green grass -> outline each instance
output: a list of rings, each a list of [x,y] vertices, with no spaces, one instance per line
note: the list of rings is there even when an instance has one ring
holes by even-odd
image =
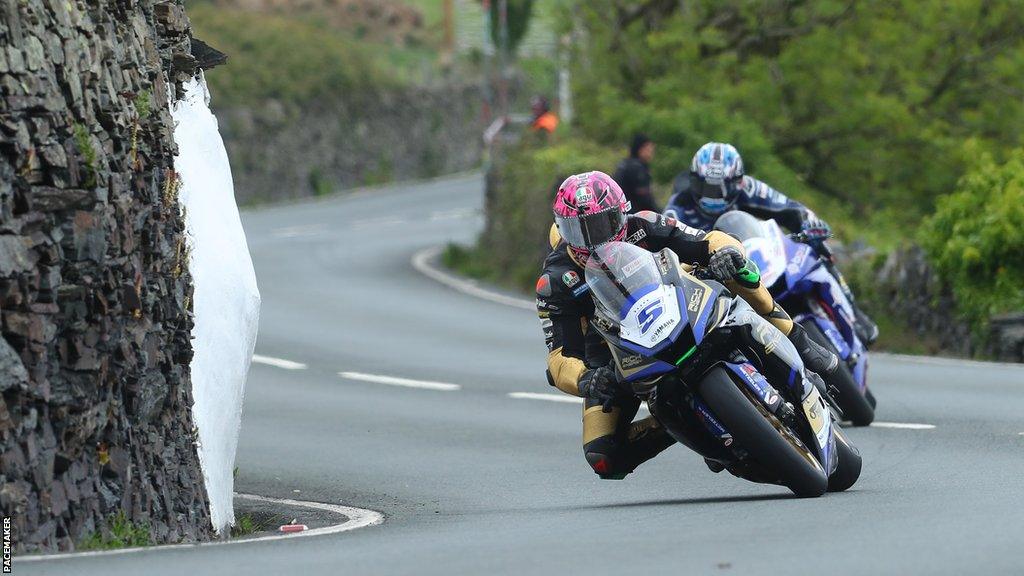
[[[231,537],[237,538],[251,535],[261,530],[261,527],[255,518],[250,514],[243,514],[236,518],[236,522],[231,528]]]
[[[154,544],[151,538],[148,525],[132,523],[122,511],[108,517],[108,534],[105,535],[101,532],[95,532],[89,535],[79,542],[76,548],[81,551],[94,550],[111,550],[125,548],[150,546]]]

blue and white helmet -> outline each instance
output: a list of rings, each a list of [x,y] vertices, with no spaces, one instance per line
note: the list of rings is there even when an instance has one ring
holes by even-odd
[[[740,187],[744,174],[743,160],[735,147],[727,143],[709,142],[702,146],[693,157],[690,170],[695,179],[694,185],[691,191],[699,211],[708,216],[715,217],[729,210],[736,201],[740,192]]]

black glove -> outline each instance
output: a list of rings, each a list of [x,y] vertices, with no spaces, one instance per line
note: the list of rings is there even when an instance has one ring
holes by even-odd
[[[746,265],[746,259],[739,249],[734,246],[725,246],[712,253],[707,268],[711,278],[723,283],[734,278],[735,274]]]
[[[601,405],[603,412],[610,412],[614,405],[614,401],[621,394],[615,372],[608,367],[602,367],[588,370],[582,374],[578,382],[578,387],[581,396]]]
[[[801,230],[805,238],[812,241],[817,240],[827,240],[831,235],[831,228],[827,223],[811,213],[801,225]]]

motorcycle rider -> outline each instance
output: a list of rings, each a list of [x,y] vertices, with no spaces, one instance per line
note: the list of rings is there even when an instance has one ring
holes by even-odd
[[[764,219],[772,218],[792,232],[801,232],[810,241],[823,241],[831,235],[830,226],[807,207],[757,179],[745,174],[743,160],[736,148],[729,143],[709,142],[702,146],[693,157],[689,171],[680,173],[673,182],[673,192],[665,213],[690,226],[710,230],[719,216],[734,208]],[[828,267],[854,309],[856,331],[859,339],[866,345],[872,344],[878,337],[878,327],[855,303],[854,298],[842,276],[834,266]]]
[[[838,365],[837,357],[812,341],[802,327],[792,321],[760,283],[758,274],[748,269],[743,247],[736,239],[720,231],[706,232],[677,223],[675,219],[647,211],[628,215],[629,206],[619,185],[605,173],[594,171],[571,176],[560,185],[553,204],[555,223],[550,232],[551,249],[536,285],[538,312],[548,349],[547,382],[568,394],[584,398],[583,446],[586,459],[600,478],[619,479],[675,442],[652,416],[633,422],[641,400],[620,390],[607,345],[596,331],[587,329],[595,307],[583,274],[591,248],[608,241],[625,241],[654,252],[670,247],[682,262],[706,267],[712,277],[724,283],[734,293],[744,298],[758,313],[791,339],[809,371],[829,375]]]

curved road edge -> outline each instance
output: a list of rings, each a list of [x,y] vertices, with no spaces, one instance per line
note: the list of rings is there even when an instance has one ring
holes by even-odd
[[[243,539],[124,548],[113,550],[90,551],[39,555],[18,556],[14,558],[14,563],[34,563],[88,557],[119,555],[150,551],[159,551],[177,549],[245,544],[339,533],[384,523],[384,516],[381,512],[360,508],[318,502],[287,499],[240,493],[234,493],[236,498],[319,510],[337,514],[347,518],[344,522],[299,532],[270,535]]]
[[[452,289],[477,298],[521,309],[535,310],[535,303],[528,299],[509,295],[483,285],[478,281],[461,276],[439,265],[438,260],[444,249],[443,245],[421,250],[412,257],[411,264],[420,273]],[[961,365],[966,364],[978,367],[1024,368],[1024,364],[1016,363],[905,354],[879,351],[871,354],[895,360],[940,365]]]

